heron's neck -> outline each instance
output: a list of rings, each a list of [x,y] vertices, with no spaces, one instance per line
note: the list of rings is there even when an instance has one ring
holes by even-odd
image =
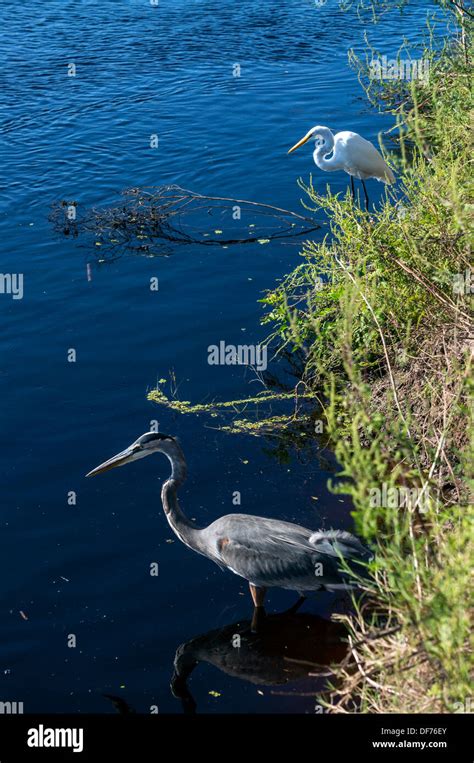
[[[174,532],[181,541],[190,547],[197,551],[201,551],[200,545],[201,539],[201,528],[188,518],[181,509],[179,503],[177,496],[177,490],[185,481],[187,472],[185,459],[180,447],[177,443],[169,444],[166,454],[171,464],[172,470],[171,476],[163,485],[161,493],[162,505],[168,522]]]
[[[324,139],[324,143],[316,148],[313,154],[314,160],[317,166],[324,171],[334,171],[340,168],[334,155],[329,159],[326,158],[329,153],[334,150],[334,137],[329,128],[322,128],[317,133]]]

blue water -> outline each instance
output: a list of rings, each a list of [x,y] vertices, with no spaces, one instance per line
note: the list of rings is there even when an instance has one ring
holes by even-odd
[[[262,293],[299,262],[295,241],[228,247],[179,246],[168,258],[126,256],[102,265],[92,244],[58,235],[48,219],[52,203],[73,199],[82,207],[111,205],[124,187],[177,183],[201,193],[254,199],[298,211],[301,193],[295,181],[312,173],[318,188],[346,189],[346,177],[315,172],[309,146],[289,157],[286,150],[314,124],[356,130],[372,141],[392,123],[367,109],[357,78],[346,62],[348,47],[363,47],[364,21],[339,10],[333,0],[320,7],[307,0],[161,0],[156,8],[145,0],[51,0],[27,4],[3,0],[4,31],[0,121],[4,147],[1,218],[2,272],[24,274],[24,299],[1,293],[2,505],[0,520],[1,594],[0,701],[23,701],[25,711],[115,712],[105,693],[120,696],[137,711],[182,712],[182,704],[169,690],[176,648],[191,639],[248,618],[252,612],[245,583],[183,547],[173,536],[162,513],[158,490],[169,469],[157,456],[88,481],[83,474],[133,441],[157,418],[162,432],[179,435],[189,464],[189,478],[182,492],[182,507],[202,524],[233,510],[232,493],[242,491],[241,511],[283,518],[313,527],[352,527],[349,504],[326,490],[332,466],[294,453],[283,466],[270,456],[266,440],[220,433],[207,416],[180,416],[146,401],[158,378],[176,378],[180,398],[194,402],[242,398],[262,389],[248,368],[208,365],[207,347],[218,342],[256,343],[267,334],[260,324]],[[290,694],[315,686],[291,674],[287,685],[257,667],[227,671],[206,661],[204,648],[188,684],[200,712],[314,712],[314,698]],[[422,1],[401,16],[393,12],[368,29],[370,41],[390,57],[405,36],[420,38],[427,6]],[[316,631],[337,605],[325,594],[304,608]],[[268,598],[269,613],[279,612],[294,603],[291,594],[274,590]],[[202,230],[227,229],[225,216],[217,224],[203,213]],[[324,662],[323,646],[314,637],[314,662]],[[383,191],[377,183],[370,183],[373,201]],[[159,562],[159,577],[149,576],[150,563]],[[152,277],[159,277],[159,292],[149,291]],[[151,134],[159,135],[158,149],[149,148]],[[77,505],[68,505],[69,490],[77,492]],[[70,348],[77,352],[76,363],[66,361]],[[76,77],[68,77],[69,63],[76,64]],[[232,76],[236,62],[241,66],[241,77]],[[70,634],[76,637],[76,648],[67,646]],[[270,658],[276,677],[278,656]]]

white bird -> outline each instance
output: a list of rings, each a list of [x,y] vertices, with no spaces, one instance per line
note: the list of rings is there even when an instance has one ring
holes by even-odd
[[[315,138],[315,150],[313,154],[314,161],[318,168],[324,171],[333,171],[342,170],[350,175],[352,198],[354,198],[354,177],[361,180],[364,189],[367,211],[369,207],[369,201],[364,179],[373,178],[388,184],[395,182],[394,174],[379,152],[371,143],[355,132],[343,131],[334,135],[328,127],[322,126],[315,126],[308,131],[306,135],[289,150],[288,155],[312,138]],[[327,158],[331,151],[333,156]]]

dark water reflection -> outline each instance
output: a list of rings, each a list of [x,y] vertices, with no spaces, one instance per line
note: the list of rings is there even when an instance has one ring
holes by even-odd
[[[240,621],[196,637],[177,648],[171,687],[174,696],[181,699],[184,713],[195,712],[199,705],[190,691],[189,678],[195,669],[202,663],[210,665],[228,675],[257,686],[259,696],[285,696],[285,692],[273,691],[267,687],[292,687],[291,700],[286,700],[288,704],[305,705],[301,698],[311,692],[321,690],[325,685],[323,680],[316,681],[309,675],[324,672],[324,667],[340,662],[347,653],[347,632],[341,624],[329,621],[312,614],[289,611],[285,613],[268,615],[260,622],[258,633],[252,632],[250,620]],[[213,677],[214,682],[219,683],[219,677]]]
[[[196,714],[213,697],[214,704],[225,703],[227,711],[246,712],[246,707],[238,701],[233,707],[233,696],[224,696],[214,688],[202,696],[193,696],[193,673],[202,664],[217,669],[205,673],[210,686],[221,686],[222,678],[216,670],[230,677],[253,685],[263,705],[268,706],[268,701],[278,710],[304,710],[308,704],[307,697],[326,688],[326,678],[331,675],[330,666],[341,662],[347,654],[347,632],[342,624],[324,619],[313,614],[290,610],[262,617],[256,634],[250,620],[241,620],[197,636],[180,645],[176,651],[170,686],[171,693],[180,702],[183,714]],[[150,708],[133,708],[122,696],[104,695],[121,715],[140,711],[150,712]],[[323,707],[315,705],[314,712],[323,712]]]

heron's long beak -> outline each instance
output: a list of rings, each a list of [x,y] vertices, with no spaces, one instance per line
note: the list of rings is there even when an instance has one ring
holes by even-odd
[[[298,148],[306,143],[312,136],[312,134],[310,130],[306,135],[291,148],[289,150],[287,153],[289,154],[296,150]]]
[[[85,475],[88,477],[92,477],[116,467],[124,465],[133,459],[134,451],[132,446],[129,447],[98,466]]]

